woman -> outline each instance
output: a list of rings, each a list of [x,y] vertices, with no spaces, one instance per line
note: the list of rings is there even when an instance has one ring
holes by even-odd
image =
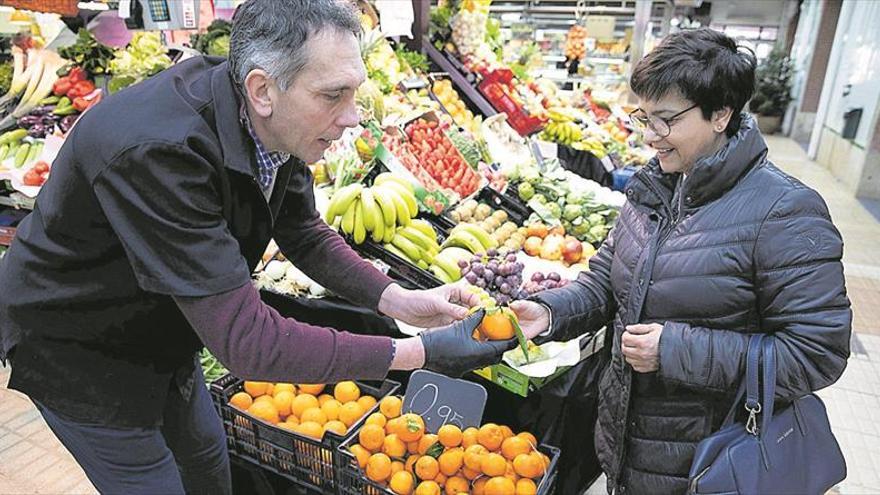
[[[741,112],[754,90],[754,57],[739,51],[733,40],[709,28],[673,34],[637,64],[631,78],[631,88],[639,98],[639,108],[630,116],[658,155],[629,181],[626,190],[628,200],[607,240],[575,283],[514,305],[529,336],[539,336],[536,340],[563,340],[607,326],[613,333],[609,362],[600,380],[596,449],[611,492],[641,494],[685,492],[694,451],[699,442],[719,428],[742,378],[749,334],[766,333],[777,339],[777,398],[786,402],[832,384],[843,373],[849,353],[851,312],[844,285],[841,239],[819,194],[779,170],[767,158],[767,147],[752,117]]]

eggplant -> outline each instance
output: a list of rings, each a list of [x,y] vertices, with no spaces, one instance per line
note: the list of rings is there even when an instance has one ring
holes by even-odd
[[[59,125],[60,130],[64,133],[68,132],[73,125],[76,121],[80,115],[69,115],[62,118],[58,125]]]
[[[42,116],[38,115],[26,115],[18,119],[18,123],[19,127],[24,128],[28,128],[37,124],[42,124]]]
[[[28,130],[28,135],[35,138],[44,138],[46,134],[46,127],[41,123],[31,126]]]
[[[32,115],[41,115],[50,114],[56,107],[56,105],[50,105],[45,105],[39,106],[34,109],[29,113]]]

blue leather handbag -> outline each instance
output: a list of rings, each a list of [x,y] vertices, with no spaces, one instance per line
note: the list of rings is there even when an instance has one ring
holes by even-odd
[[[822,494],[846,477],[846,464],[839,446],[832,433],[824,404],[818,396],[810,394],[796,400],[780,411],[774,412],[774,402],[776,383],[776,355],[775,340],[772,336],[754,335],[749,340],[746,373],[735,401],[720,430],[699,443],[689,474],[689,493],[718,495],[727,494]],[[734,423],[735,414],[745,393],[746,425]],[[763,368],[763,395],[759,401],[759,367]]]

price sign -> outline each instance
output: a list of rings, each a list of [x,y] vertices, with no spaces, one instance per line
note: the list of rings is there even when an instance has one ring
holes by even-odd
[[[425,370],[417,370],[411,374],[403,402],[403,412],[420,414],[424,420],[427,431],[435,433],[445,424],[452,424],[462,429],[473,426],[479,428],[488,393],[481,385],[471,382],[452,378]]]

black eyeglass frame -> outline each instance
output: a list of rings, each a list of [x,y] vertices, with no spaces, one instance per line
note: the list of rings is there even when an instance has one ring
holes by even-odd
[[[663,138],[668,137],[671,133],[674,122],[670,122],[677,118],[695,108],[699,107],[699,104],[695,104],[667,118],[652,116],[654,117],[649,117],[643,109],[637,108],[628,114],[631,123],[638,129],[643,130],[649,127],[658,137]],[[651,119],[658,119],[665,124],[667,131],[665,134],[661,134],[652,123]],[[642,122],[634,115],[640,111],[646,115],[645,122]]]

